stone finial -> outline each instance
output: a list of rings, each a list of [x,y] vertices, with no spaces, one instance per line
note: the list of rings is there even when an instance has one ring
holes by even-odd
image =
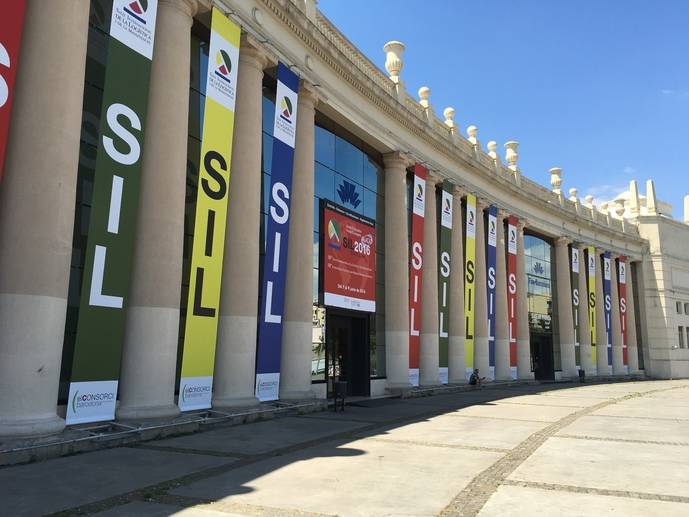
[[[618,199],[614,201],[615,206],[614,207],[614,211],[617,217],[621,219],[622,219],[625,212],[624,200],[622,199]]]
[[[592,207],[594,202],[594,196],[592,195],[588,195],[584,197],[584,202],[587,206]]]
[[[562,169],[558,167],[554,167],[549,169],[550,179],[552,190],[556,195],[561,195],[562,175]]]
[[[430,88],[426,87],[427,86],[423,86],[418,90],[419,100],[420,98],[419,103],[427,110],[430,106],[429,98],[430,96]]]
[[[508,164],[509,169],[516,172],[518,171],[518,167],[517,163],[519,155],[518,154],[518,149],[519,143],[516,141],[507,141],[504,145],[506,152],[505,159]]]
[[[655,185],[651,179],[646,182],[646,210],[648,213],[648,215],[658,215],[658,203],[656,197],[656,189]]]
[[[609,203],[607,202],[602,202],[599,206],[600,210],[605,213],[607,214],[608,212],[608,207]]]
[[[640,212],[640,205],[639,198],[638,185],[636,180],[630,181],[629,194],[629,204],[630,216],[634,217],[638,216]]]
[[[689,195],[685,195],[684,198],[684,223],[689,225]]]
[[[384,45],[383,49],[386,54],[385,66],[390,78],[394,83],[398,84],[401,82],[400,73],[403,67],[403,61],[402,56],[405,49],[405,45],[398,41],[390,41]]]
[[[570,188],[569,191],[569,199],[573,202],[577,202],[578,200],[578,195],[577,197],[578,191],[578,189],[576,188]]]
[[[468,138],[469,141],[472,145],[476,146],[478,145],[478,141],[477,137],[478,129],[475,125],[471,125],[467,127],[466,131]]]
[[[456,128],[454,120],[455,112],[454,108],[450,107],[444,108],[443,115],[445,118],[444,122],[448,127],[450,131],[453,136],[456,132]]]
[[[497,152],[497,142],[495,141],[490,141],[486,144],[488,151],[488,155],[494,160],[492,161],[497,161],[498,157]]]

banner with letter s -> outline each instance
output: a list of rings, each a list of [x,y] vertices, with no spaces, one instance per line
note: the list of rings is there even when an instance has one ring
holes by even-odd
[[[575,352],[575,360],[577,368],[579,370],[581,365],[580,344],[580,334],[579,313],[580,301],[579,284],[580,262],[579,249],[574,245],[572,245],[570,254],[571,276],[572,305],[573,317]]]
[[[596,254],[594,246],[587,246],[587,253],[588,293],[589,324],[591,348],[591,361],[592,367],[597,369],[597,357],[596,348],[597,344],[596,339],[596,290],[595,286],[596,266]]]
[[[442,184],[440,203],[440,231],[438,261],[438,269],[439,273],[438,277],[439,287],[438,291],[439,323],[439,377],[441,384],[448,384],[449,351],[449,321],[451,313],[449,288],[452,263],[451,251],[452,233],[453,198],[452,193],[453,185],[445,179]]]
[[[25,0],[14,0],[5,3],[0,9],[0,183],[2,179],[4,164],[4,158],[9,129],[10,118],[17,67],[20,49],[21,35],[23,26],[25,7]]]
[[[628,302],[627,298],[626,287],[627,265],[625,256],[620,256],[618,267],[620,316],[621,331],[622,335],[623,357],[623,362],[625,374],[629,374],[628,357],[627,330],[627,319],[626,315]]]
[[[211,407],[212,389],[225,236],[236,95],[240,29],[217,9],[212,9],[211,28],[201,148],[201,153],[187,304],[178,405],[182,411]]]
[[[410,316],[409,361],[409,378],[411,386],[419,386],[420,340],[422,285],[423,247],[426,185],[427,169],[417,162],[414,167],[412,191],[412,222],[411,245],[411,256],[409,304]]]
[[[466,224],[465,247],[465,321],[465,363],[467,380],[473,372],[474,356],[474,327],[475,289],[475,273],[476,251],[475,243],[476,239],[476,196],[468,193],[466,205]]]
[[[138,205],[144,136],[157,10],[157,0],[114,0],[112,7],[97,156],[79,311],[66,418],[68,424],[110,420],[114,418],[124,334],[126,302],[128,298]]]
[[[486,255],[487,263],[486,289],[488,308],[487,306],[489,342],[489,368],[488,379],[495,379],[495,341],[496,319],[496,270],[497,248],[497,206],[491,205],[488,209],[488,220],[487,251]]]
[[[507,298],[508,304],[509,338],[510,370],[512,379],[517,379],[517,284],[517,217],[510,215],[508,219],[507,270]]]
[[[604,311],[605,316],[606,338],[608,373],[612,373],[612,329],[611,325],[612,321],[611,312],[612,307],[611,294],[611,289],[612,267],[610,256],[610,252],[605,251],[603,258],[603,275]]]

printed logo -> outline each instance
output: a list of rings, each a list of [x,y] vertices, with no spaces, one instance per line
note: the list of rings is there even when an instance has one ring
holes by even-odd
[[[473,226],[475,223],[475,216],[473,210],[471,211],[469,211],[469,217],[468,224]]]
[[[127,13],[145,25],[147,23],[144,17],[145,14],[148,9],[148,0],[134,0],[122,9]]]
[[[423,200],[423,194],[424,196],[423,189],[423,185],[420,183],[419,183],[415,186],[417,187],[416,196],[416,200],[421,201]]]
[[[328,236],[330,240],[328,244],[329,247],[335,249],[340,250],[341,232],[339,222],[335,219],[330,219],[327,226]]]
[[[538,262],[536,262],[533,267],[534,273],[539,275],[543,275],[544,273],[544,268],[542,263]]]
[[[342,203],[348,204],[356,208],[361,204],[361,200],[359,199],[359,195],[356,191],[356,188],[354,184],[344,180],[343,181],[338,188],[337,192]]]
[[[449,215],[451,212],[451,208],[450,201],[447,197],[444,201],[445,201],[443,209],[444,213]]]
[[[496,229],[496,225],[495,221],[490,220],[490,231],[491,235],[495,235]]]
[[[96,407],[111,403],[115,400],[115,392],[89,393],[85,393],[81,395],[79,391],[77,390],[74,395],[71,402],[72,410],[75,415],[81,409]]]
[[[292,120],[293,106],[291,100],[287,96],[283,96],[283,97],[280,103],[280,110],[281,108],[280,118],[281,118],[290,124],[292,124]]]
[[[232,62],[228,53],[225,50],[221,49],[216,52],[215,57],[215,62],[216,68],[214,72],[216,76],[225,81],[231,84],[230,75],[232,68]]]
[[[182,399],[185,403],[190,400],[198,398],[202,398],[210,392],[211,388],[208,386],[196,386],[185,384],[182,390]]]

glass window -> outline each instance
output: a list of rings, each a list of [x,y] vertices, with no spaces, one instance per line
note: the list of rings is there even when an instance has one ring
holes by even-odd
[[[273,137],[268,133],[263,132],[262,137],[262,143],[263,147],[262,154],[262,169],[264,173],[271,174],[272,170],[272,157]]]
[[[334,200],[335,184],[335,173],[330,169],[316,162],[315,167],[315,195],[319,198]]]
[[[682,314],[682,303],[678,301],[676,303],[676,310],[677,314]]]
[[[273,130],[275,111],[275,105],[274,101],[275,95],[275,91],[267,88],[264,88],[262,100],[263,105],[262,108],[262,131],[272,136]]]
[[[355,146],[339,137],[335,137],[335,171],[361,185],[363,184],[363,173],[364,153]]]
[[[363,213],[364,215],[373,219],[376,219],[377,212],[378,196],[372,191],[364,188],[364,196]]]
[[[680,348],[684,348],[685,347],[684,342],[684,330],[682,326],[679,326],[678,329],[678,336],[679,346]]]
[[[367,156],[364,162],[364,179],[363,183],[365,187],[375,192],[382,192],[383,172],[380,167],[369,158]]]
[[[332,133],[316,125],[315,130],[315,158],[317,162],[331,169],[335,169],[335,135]]]
[[[685,315],[689,315],[689,303],[684,303],[684,311]]]

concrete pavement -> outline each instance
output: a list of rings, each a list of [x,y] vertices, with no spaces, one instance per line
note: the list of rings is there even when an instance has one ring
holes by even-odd
[[[226,428],[46,461],[0,469],[0,498],[3,514],[17,516],[57,513],[61,515],[222,517],[237,515],[478,515],[482,517],[513,515],[689,515],[689,381],[644,381],[606,384],[560,384],[519,386],[420,398],[372,400],[348,407],[344,413],[322,412]]]

